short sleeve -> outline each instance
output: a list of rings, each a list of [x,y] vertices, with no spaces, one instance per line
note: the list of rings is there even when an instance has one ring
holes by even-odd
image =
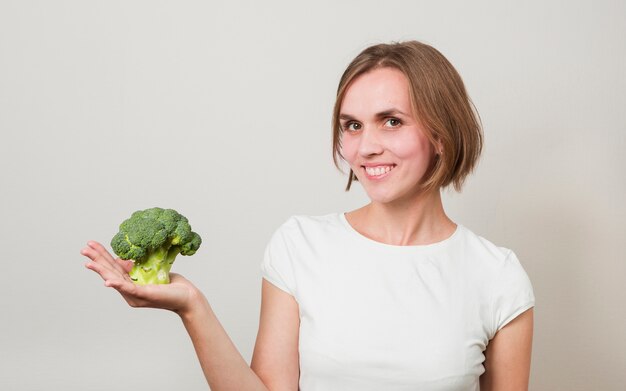
[[[265,249],[263,260],[261,264],[261,271],[262,277],[289,294],[294,295],[295,288],[292,253],[289,248],[290,239],[288,241],[290,219],[275,231]]]
[[[535,299],[532,284],[527,274],[523,268],[514,252],[510,251],[504,262],[497,281],[495,285],[495,289],[493,298],[494,308],[494,322],[493,326],[494,334],[519,315],[535,305]]]

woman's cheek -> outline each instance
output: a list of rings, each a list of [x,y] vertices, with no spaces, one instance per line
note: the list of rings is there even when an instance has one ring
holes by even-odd
[[[341,154],[344,158],[348,164],[352,165],[352,162],[354,162],[356,157],[356,153],[358,149],[357,143],[349,137],[344,137],[341,141]]]
[[[397,158],[406,159],[424,157],[428,158],[431,154],[431,146],[428,140],[425,136],[410,134],[403,137],[390,138],[387,142],[388,148]]]

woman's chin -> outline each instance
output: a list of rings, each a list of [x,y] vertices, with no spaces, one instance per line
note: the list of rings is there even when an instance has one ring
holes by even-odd
[[[401,205],[414,202],[419,198],[422,198],[422,196],[418,190],[401,192],[381,191],[376,191],[372,189],[365,189],[369,199],[373,203],[389,206],[397,205]]]

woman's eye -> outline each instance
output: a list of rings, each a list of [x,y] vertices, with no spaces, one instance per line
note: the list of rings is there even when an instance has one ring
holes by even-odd
[[[396,127],[400,125],[401,123],[401,121],[399,119],[395,118],[390,118],[386,120],[386,125],[390,126],[391,127]]]
[[[349,122],[344,125],[344,130],[351,132],[356,131],[361,129],[361,125],[359,123],[353,122]]]

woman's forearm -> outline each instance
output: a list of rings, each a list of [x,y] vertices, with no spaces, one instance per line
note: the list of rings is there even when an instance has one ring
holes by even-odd
[[[212,391],[229,391],[233,390],[244,391],[268,391],[268,389],[243,358],[215,315],[210,305],[204,296],[200,294],[194,301],[194,305],[186,312],[179,314],[187,331],[190,336],[205,376]]]

